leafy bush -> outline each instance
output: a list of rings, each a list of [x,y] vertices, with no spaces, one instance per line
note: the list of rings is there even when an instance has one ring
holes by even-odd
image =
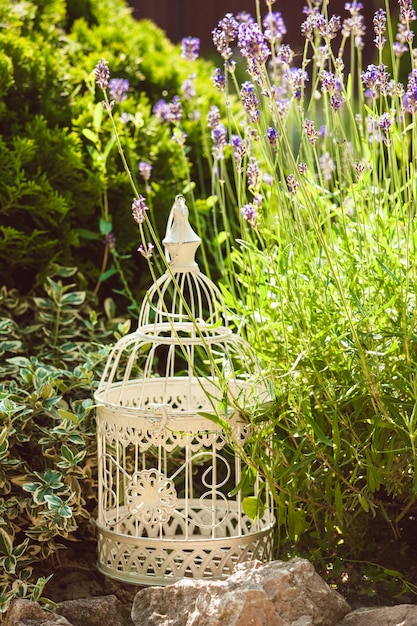
[[[78,266],[91,289],[109,279],[107,291],[100,290],[103,298],[114,288],[122,289],[124,285],[116,278],[121,260],[131,284],[137,263],[127,261],[135,249],[136,239],[127,223],[131,192],[129,183],[114,149],[113,131],[107,120],[102,121],[97,115],[97,100],[92,73],[97,62],[104,54],[111,59],[115,72],[129,80],[129,97],[123,105],[124,135],[135,178],[139,160],[149,161],[154,168],[155,179],[164,182],[154,185],[156,206],[162,209],[161,225],[176,193],[188,184],[188,172],[179,145],[171,139],[171,133],[152,116],[152,106],[163,96],[170,98],[179,91],[188,74],[188,67],[177,50],[151,21],[136,22],[123,0],[92,0],[81,3],[67,3],[63,0],[16,2],[1,0],[0,5],[0,97],[0,165],[3,174],[0,183],[0,283],[27,293],[38,273],[45,271],[50,262]],[[187,127],[194,153],[199,151],[198,120],[188,120]],[[198,65],[202,83],[211,66],[202,61]],[[114,237],[117,241],[117,264],[111,269],[111,253],[115,252]],[[203,96],[208,108],[209,98],[217,99],[213,88]],[[143,286],[139,279],[134,296],[139,297]],[[111,232],[113,245],[109,251],[105,245]]]
[[[76,277],[76,269],[56,266],[49,271],[42,292],[39,288],[37,296],[23,297],[2,287],[0,303],[0,351],[3,363],[0,385],[0,612],[5,611],[11,599],[17,596],[39,599],[46,579],[33,580],[32,568],[64,547],[66,541],[79,541],[94,534],[93,525],[96,502],[96,448],[92,401],[93,390],[107,353],[103,343],[113,334],[90,307],[84,291],[77,290],[70,280]]]

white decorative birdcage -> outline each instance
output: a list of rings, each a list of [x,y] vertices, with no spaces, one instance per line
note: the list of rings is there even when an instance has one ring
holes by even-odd
[[[96,394],[99,481],[98,536],[98,566],[105,574],[123,581],[141,585],[169,584],[183,578],[220,579],[230,574],[237,562],[255,559],[266,561],[272,559],[274,518],[271,496],[259,476],[248,482],[250,491],[244,495],[241,487],[245,473],[244,454],[239,454],[251,436],[251,427],[242,408],[265,403],[271,399],[269,387],[245,342],[228,327],[226,308],[219,290],[199,269],[194,257],[201,240],[189,226],[187,209],[183,196],[176,196],[163,242],[169,263],[167,270],[146,293],[140,313],[137,330],[119,340],[112,350]],[[245,513],[245,497],[261,504],[254,520]]]

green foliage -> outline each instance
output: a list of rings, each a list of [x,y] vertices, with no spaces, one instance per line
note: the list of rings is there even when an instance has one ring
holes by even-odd
[[[89,288],[104,298],[112,294],[113,289],[125,292],[127,282],[117,276],[124,272],[132,285],[138,262],[131,258],[137,247],[137,235],[129,220],[132,191],[115,149],[113,129],[108,121],[99,119],[93,71],[96,64],[104,55],[111,61],[114,74],[128,79],[130,84],[128,98],[119,112],[125,116],[124,134],[129,159],[135,178],[139,159],[152,163],[156,179],[165,183],[154,185],[155,216],[160,226],[164,225],[174,195],[183,189],[188,181],[188,171],[177,143],[173,141],[168,128],[152,116],[152,106],[163,96],[171,98],[179,91],[188,71],[187,64],[161,31],[151,22],[134,20],[124,0],[93,0],[81,3],[67,3],[62,0],[43,2],[36,0],[20,3],[9,0],[0,0],[0,166],[3,174],[0,183],[0,283],[28,293],[37,274],[45,272],[49,263],[74,264],[83,272]],[[198,152],[198,121],[190,120],[187,125]],[[130,300],[139,298],[146,283],[136,278],[134,294],[127,294]],[[104,245],[110,232],[116,238],[117,246],[109,251]],[[199,65],[202,74],[208,77],[212,66],[201,61]],[[106,233],[99,227],[101,219],[110,226]],[[206,95],[207,107],[210,96],[209,91]]]
[[[34,581],[32,569],[69,542],[91,536],[96,502],[96,454],[91,396],[106,355],[107,326],[89,305],[100,292],[108,320],[114,317],[115,303],[104,296],[116,289],[135,311],[137,297],[164,263],[157,253],[139,279],[131,256],[139,238],[130,216],[131,197],[145,190],[150,216],[139,235],[158,244],[174,195],[185,194],[196,230],[202,237],[202,269],[220,280],[231,318],[263,363],[274,387],[277,400],[265,407],[239,407],[253,426],[250,451],[238,448],[247,463],[241,482],[245,511],[254,518],[262,512],[262,503],[249,488],[258,473],[266,479],[276,502],[279,550],[288,554],[303,553],[334,574],[347,571],[353,558],[366,560],[371,546],[388,532],[398,538],[405,524],[417,516],[417,385],[415,168],[417,140],[415,119],[406,112],[400,89],[364,101],[355,46],[351,47],[352,72],[340,70],[343,50],[327,57],[325,69],[337,76],[344,104],[333,110],[331,98],[320,82],[322,33],[316,32],[299,64],[310,72],[310,89],[292,91],[285,71],[270,72],[262,63],[256,77],[225,65],[228,86],[223,107],[209,85],[211,65],[200,60],[189,65],[151,22],[135,23],[122,0],[0,2],[0,147],[0,240],[1,278],[0,354],[3,362],[0,398],[0,605],[4,612],[13,596],[39,598],[47,580]],[[129,79],[128,96],[104,116],[92,69],[105,56],[113,76]],[[172,100],[192,74],[196,95],[182,98],[183,118],[173,123],[159,119],[151,110],[161,97]],[[210,105],[218,103],[229,141],[219,153],[204,125]],[[253,80],[260,116],[252,119],[239,101],[240,76]],[[398,571],[368,562],[367,577],[407,583]],[[396,84],[404,74],[403,64],[384,52]],[[151,182],[141,180],[136,167],[141,159],[153,165]],[[232,134],[244,141],[245,153],[239,160],[232,150]],[[328,130],[312,139],[306,132],[307,120]],[[249,204],[257,211],[256,221],[246,221],[240,210]],[[392,117],[389,135],[381,133],[384,111]],[[258,181],[249,185],[249,164],[260,170]],[[266,140],[266,130],[276,129],[276,146]],[[209,416],[230,431],[223,415]],[[48,266],[52,262],[80,267],[80,274],[73,267]],[[284,93],[284,101],[269,96]]]
[[[88,304],[85,292],[76,288],[77,269],[53,266],[45,280],[43,291],[33,297],[23,297],[2,287],[0,305],[0,348],[3,364],[0,388],[0,611],[5,611],[13,597],[39,598],[47,580],[33,580],[33,566],[52,556],[69,541],[79,541],[92,536],[96,502],[96,450],[92,396],[96,382],[107,355],[107,350],[102,344],[112,335]]]
[[[262,361],[275,389],[276,401],[267,407],[239,407],[254,426],[250,451],[235,447],[248,464],[248,476],[255,471],[267,480],[276,501],[279,549],[291,554],[301,552],[322,565],[326,559],[343,561],[368,555],[371,535],[377,525],[399,537],[404,521],[413,520],[417,514],[416,463],[416,283],[415,176],[413,164],[417,146],[416,127],[410,114],[405,115],[402,95],[406,88],[383,92],[365,103],[355,46],[351,46],[351,72],[345,76],[340,58],[349,35],[343,35],[340,51],[331,53],[331,36],[318,28],[294,74],[286,62],[274,66],[249,59],[241,81],[253,80],[250,93],[256,96],[256,116],[244,96],[239,103],[239,73],[226,61],[223,69],[227,78],[224,117],[218,110],[218,134],[229,139],[219,147],[214,133],[203,134],[201,153],[196,153],[180,140],[183,165],[188,170],[189,184],[184,193],[190,197],[194,223],[202,239],[202,268],[209,274],[222,276],[221,285],[233,321]],[[148,220],[140,228],[144,245],[148,235],[158,252],[158,225],[151,205]],[[108,108],[123,147],[118,152],[129,156],[130,145],[123,128],[119,107]],[[197,182],[200,161],[212,174],[211,187],[204,197],[192,201],[200,187]],[[245,495],[244,509],[256,518],[263,503]],[[185,110],[202,104],[200,119],[208,115],[198,91],[191,101],[181,100]],[[293,84],[292,78],[308,68],[311,89]],[[339,89],[329,94],[322,83],[326,72],[331,72]],[[187,115],[172,125],[179,139],[187,126]],[[403,63],[392,62],[393,84],[398,84]],[[280,58],[280,38],[272,45],[271,58]],[[388,132],[382,130],[388,110],[392,124]],[[210,417],[228,431],[221,414]],[[237,138],[242,142],[239,155],[232,147]],[[317,6],[308,3],[315,20]],[[270,129],[275,131],[274,143],[267,135]],[[323,7],[323,21],[328,23],[327,9]],[[148,190],[151,201],[157,187]],[[155,253],[151,263],[160,261]]]
[[[400,537],[404,521],[414,520],[417,513],[416,417],[417,413],[416,263],[415,175],[413,162],[417,145],[415,113],[404,111],[403,89],[382,91],[365,101],[356,49],[351,49],[351,66],[341,69],[341,53],[328,35],[317,29],[300,59],[293,57],[294,74],[285,63],[275,68],[243,57],[257,102],[257,116],[244,102],[240,113],[228,108],[228,137],[238,136],[246,149],[239,159],[227,146],[215,160],[212,195],[219,219],[217,225],[218,263],[223,269],[223,292],[236,324],[265,365],[276,389],[276,403],[260,415],[243,406],[255,427],[248,463],[266,477],[276,500],[280,549],[310,555],[317,563],[326,558],[367,558],[375,529],[381,526],[394,537]],[[289,78],[302,68],[309,72],[309,83],[297,90]],[[226,93],[240,93],[241,85],[225,63],[228,86]],[[323,87],[325,74],[330,71],[339,86],[340,94]],[[403,62],[391,62],[393,85],[398,83]],[[280,58],[280,38],[270,52],[272,58]],[[334,7],[323,8],[323,19],[326,24]],[[269,141],[266,129],[275,129],[275,143]],[[244,219],[248,207],[255,212],[255,219]],[[387,114],[391,122],[388,132],[382,130]],[[328,54],[322,59],[320,45],[326,43]],[[251,168],[258,171],[254,183]]]

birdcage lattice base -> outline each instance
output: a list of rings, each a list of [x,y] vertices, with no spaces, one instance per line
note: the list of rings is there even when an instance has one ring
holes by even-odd
[[[168,531],[163,524],[158,524],[151,528],[143,526],[142,530],[145,536],[137,536],[138,528],[126,517],[124,524],[118,524],[117,531],[102,527],[98,521],[98,568],[106,575],[122,581],[138,585],[168,585],[185,578],[215,580],[223,579],[231,574],[237,563],[253,560],[268,561],[273,558],[273,535],[274,519],[270,511],[266,512],[263,519],[254,522],[230,503],[227,511],[217,511],[218,515],[228,519],[228,523],[215,528],[217,536],[213,537],[213,529],[196,526],[188,525],[188,537],[183,533],[172,536],[172,525],[176,523],[177,533],[181,533],[185,527],[181,520],[170,520]],[[201,511],[196,511],[194,516],[201,519]],[[197,508],[197,501],[190,503]]]

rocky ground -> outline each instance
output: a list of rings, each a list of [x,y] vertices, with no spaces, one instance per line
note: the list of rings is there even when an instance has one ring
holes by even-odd
[[[381,542],[369,555],[369,562],[352,562],[345,564],[343,569],[333,575],[322,577],[345,598],[352,608],[379,606],[392,606],[398,604],[417,604],[417,526],[408,541],[391,538]],[[97,568],[96,546],[94,542],[75,544],[66,550],[61,551],[58,559],[48,565],[48,569],[38,572],[39,576],[53,572],[53,577],[47,584],[44,596],[55,602],[89,597],[113,595],[117,597],[129,613],[136,594],[141,587],[120,582],[102,574]],[[401,577],[394,575],[396,571],[400,573]]]

